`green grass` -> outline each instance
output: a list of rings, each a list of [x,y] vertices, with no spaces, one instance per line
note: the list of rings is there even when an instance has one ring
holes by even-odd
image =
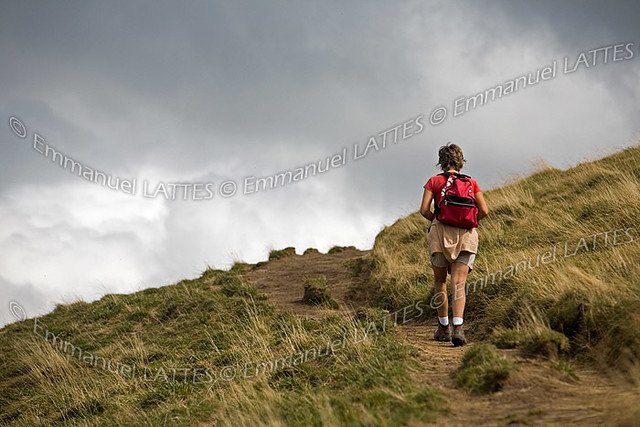
[[[319,278],[306,278],[304,284],[304,291],[303,302],[307,304],[316,305],[321,305],[333,309],[338,309],[339,307],[338,303],[332,298],[330,291],[326,283],[326,279],[324,276]]]
[[[355,277],[360,276],[363,272],[363,270],[367,267],[367,263],[364,259],[360,257],[348,262],[348,265],[351,271],[351,274]]]
[[[570,361],[562,360],[556,361],[549,361],[547,365],[554,369],[555,369],[564,373],[575,380],[580,380],[579,376],[577,375],[573,366]]]
[[[473,393],[489,393],[499,391],[503,386],[509,376],[510,371],[517,366],[498,354],[496,347],[490,344],[483,343],[474,345],[464,355],[456,377],[457,384],[462,387]]]
[[[296,255],[295,248],[293,247],[286,247],[286,248],[278,250],[270,250],[268,259],[271,260],[281,259],[281,258],[289,256]]]
[[[533,320],[511,329],[503,327],[498,327],[493,331],[492,338],[492,343],[499,348],[519,348],[524,355],[535,356],[542,356],[556,361],[560,356],[568,354],[570,349],[570,340],[563,334],[557,331],[553,330],[548,326],[543,324],[536,324]]]
[[[333,246],[333,247],[329,249],[328,254],[334,254],[342,252],[345,250],[351,249],[354,250],[356,249],[355,246]]]
[[[280,424],[287,425],[366,425],[405,424],[411,420],[430,421],[446,406],[430,386],[413,384],[409,375],[410,367],[414,366],[410,347],[404,346],[394,334],[381,330],[363,337],[371,319],[357,320],[332,316],[317,320],[300,318],[277,310],[265,302],[265,297],[246,284],[236,272],[207,269],[200,278],[161,288],[152,288],[130,295],[108,295],[93,303],[80,302],[60,305],[52,312],[37,319],[36,335],[32,318],[0,329],[0,424],[41,426],[59,423],[101,425],[191,425],[201,423],[232,425]],[[79,348],[85,358],[90,354],[96,364],[78,357]],[[236,375],[230,380],[226,379],[230,372]]]

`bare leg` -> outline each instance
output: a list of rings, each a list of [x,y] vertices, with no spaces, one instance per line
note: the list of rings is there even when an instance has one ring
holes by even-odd
[[[465,264],[458,262],[454,262],[451,267],[451,276],[453,299],[452,305],[453,307],[453,317],[458,317],[463,318],[465,305],[466,301],[465,288],[467,276],[470,268]]]
[[[439,317],[448,317],[448,302],[446,285],[447,271],[447,267],[438,267],[432,266],[434,273],[434,296],[432,300],[432,307],[436,308]]]

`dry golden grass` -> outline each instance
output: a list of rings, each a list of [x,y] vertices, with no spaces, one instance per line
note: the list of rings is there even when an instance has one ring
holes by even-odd
[[[369,327],[383,310],[369,309],[369,319],[357,320],[342,315],[308,320],[278,311],[242,279],[238,272],[253,266],[240,264],[229,272],[206,270],[200,278],[157,289],[149,289],[130,295],[109,295],[93,303],[64,304],[38,320],[62,342],[68,342],[107,361],[151,370],[150,377],[121,375],[77,359],[34,333],[32,319],[0,329],[0,424],[31,425],[259,425],[398,425],[418,421],[429,422],[444,406],[436,390],[411,380],[412,350],[391,333],[371,334],[367,340],[354,343],[353,330]],[[640,186],[640,147],[634,147],[600,160],[583,164],[564,172],[541,165],[534,174],[485,193],[491,213],[479,226],[480,248],[468,285],[466,320],[478,339],[487,338],[534,350],[556,343],[559,353],[621,372],[625,381],[640,383]],[[375,241],[368,300],[392,311],[429,297],[433,293],[427,241],[428,222],[417,211],[381,231]],[[270,370],[267,363],[324,345],[346,335],[350,341],[342,350],[292,366]],[[171,369],[212,370],[212,382],[164,381]],[[640,393],[622,396],[619,424],[632,425],[638,414],[633,403]],[[264,363],[261,374],[242,377],[241,368],[248,363]],[[220,374],[228,365],[239,369],[231,381],[220,378]],[[539,262],[549,252],[556,253],[552,262]]]
[[[535,307],[539,322],[570,338],[572,356],[599,361],[604,366],[619,366],[623,361],[640,357],[640,203],[640,147],[633,147],[603,159],[581,164],[564,172],[542,165],[529,177],[516,179],[503,187],[484,192],[491,213],[479,226],[480,245],[474,268],[467,281],[468,288],[466,317],[480,335],[488,337],[496,327],[513,328],[536,327],[526,307]],[[377,264],[372,274],[372,288],[381,307],[396,308],[432,294],[432,280],[426,236],[428,222],[417,211],[386,228],[376,238],[372,254]],[[555,251],[555,258],[541,258],[546,252]]]
[[[15,323],[0,330],[0,423],[35,426],[62,423],[85,425],[235,425],[384,424],[414,420],[430,421],[436,412],[431,403],[440,401],[430,387],[414,384],[409,376],[410,352],[389,330],[371,330],[364,340],[364,332],[377,318],[358,320],[345,315],[328,317],[318,320],[300,318],[285,312],[278,312],[236,273],[208,270],[201,278],[158,289],[148,289],[132,295],[109,295],[91,304],[79,303],[64,305],[37,320],[36,334],[33,319]],[[134,367],[135,377],[121,366]],[[195,382],[192,375],[197,369],[199,373]]]

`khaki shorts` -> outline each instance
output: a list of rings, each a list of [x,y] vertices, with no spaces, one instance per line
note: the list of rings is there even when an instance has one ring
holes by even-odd
[[[439,252],[434,252],[431,256],[431,264],[436,267],[447,267],[449,274],[451,271],[451,266],[445,257],[443,253]],[[461,251],[458,256],[454,262],[459,262],[464,264],[468,266],[470,272],[472,269],[476,254],[466,251]]]

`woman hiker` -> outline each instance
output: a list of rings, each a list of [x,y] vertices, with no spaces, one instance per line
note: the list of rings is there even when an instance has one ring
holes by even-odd
[[[464,345],[466,341],[462,327],[465,302],[465,285],[468,272],[472,269],[478,245],[477,222],[488,214],[488,209],[482,193],[476,181],[460,172],[465,161],[461,148],[455,144],[450,143],[439,148],[439,160],[437,164],[444,173],[431,177],[425,185],[420,212],[427,219],[432,221],[428,233],[428,245],[434,277],[434,297],[431,304],[437,309],[438,326],[433,338],[438,341],[452,341],[454,346]],[[463,208],[443,216],[443,209],[456,209],[441,203],[452,187],[467,189],[468,196],[467,200],[468,206],[463,203],[452,203]],[[453,330],[451,335],[449,329],[448,302],[446,284],[447,272],[451,275],[452,292]],[[467,220],[463,227],[450,225],[451,222],[459,225],[460,220],[456,219],[455,215],[466,216]],[[448,200],[460,201],[461,197],[449,196]],[[433,199],[436,212],[430,212]],[[457,176],[461,182],[453,185]],[[448,224],[444,223],[446,217]]]

